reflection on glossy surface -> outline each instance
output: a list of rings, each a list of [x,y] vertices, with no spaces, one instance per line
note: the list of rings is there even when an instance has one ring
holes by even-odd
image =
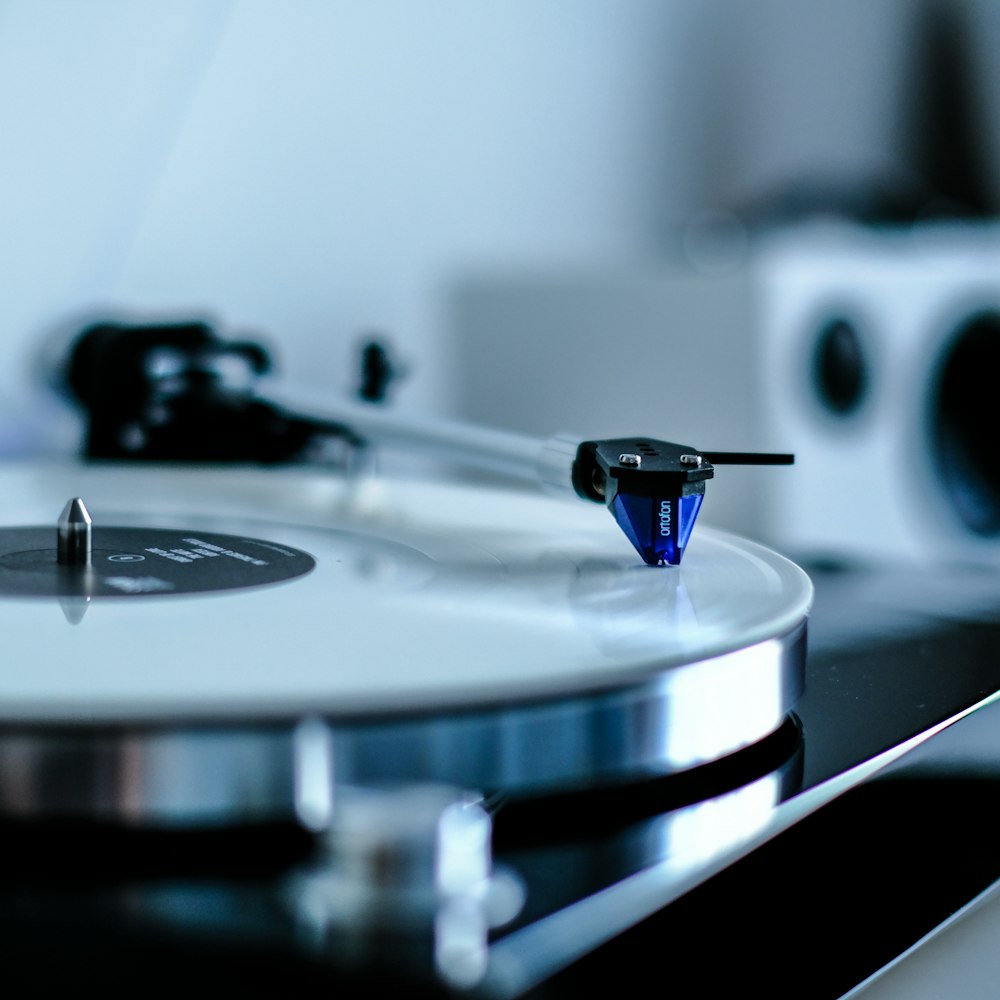
[[[774,808],[782,798],[782,783],[779,775],[771,774],[722,796],[692,805],[665,816],[658,822],[662,831],[662,858],[694,866],[706,863],[716,856],[756,834],[766,826]]]
[[[79,625],[83,620],[89,607],[91,599],[89,596],[84,595],[80,596],[59,596],[58,601],[67,623],[71,625]]]
[[[534,882],[554,889],[558,898],[565,898],[565,904],[547,913],[532,912],[532,921],[515,929],[493,945],[482,996],[514,997],[535,986],[544,979],[706,879],[733,854],[756,842],[774,819],[778,806],[797,791],[800,759],[797,752],[776,769],[725,793],[675,809],[644,822],[618,831],[616,835],[578,845],[570,841],[542,858]],[[557,872],[555,879],[544,871],[551,864]]]
[[[450,987],[469,987],[479,981],[486,967],[488,935],[493,928],[514,918],[522,902],[519,884],[506,873],[493,871],[491,819],[481,806],[461,790],[439,785],[409,785],[392,788],[338,787],[336,807],[316,858],[289,879],[283,890],[288,909],[302,939],[320,954],[364,960],[380,961],[387,941],[393,940],[427,976],[433,968]]]
[[[311,717],[300,722],[294,731],[294,786],[295,816],[306,829],[317,832],[327,829],[332,819],[334,806],[334,759],[331,733],[328,726],[319,718]]]

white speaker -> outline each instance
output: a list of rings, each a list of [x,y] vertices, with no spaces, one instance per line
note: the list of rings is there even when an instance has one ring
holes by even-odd
[[[758,248],[751,266],[758,348],[762,357],[760,393],[765,431],[798,456],[795,472],[780,489],[769,490],[767,533],[791,549],[934,561],[1000,555],[1000,452],[993,443],[1000,424],[995,385],[1000,371],[1000,231],[989,227],[926,225],[903,230],[815,227],[777,234]]]
[[[776,545],[795,555],[926,560],[1000,558],[1000,450],[993,441],[1000,424],[994,381],[1000,373],[1000,230],[989,226],[931,224],[882,230],[828,223],[787,228],[753,239],[741,264],[722,274],[706,274],[687,264],[636,271],[486,276],[462,285],[455,297],[454,324],[460,415],[479,422],[542,434],[565,431],[587,437],[644,434],[711,450],[791,451],[797,464],[782,468],[718,467],[701,518]]]

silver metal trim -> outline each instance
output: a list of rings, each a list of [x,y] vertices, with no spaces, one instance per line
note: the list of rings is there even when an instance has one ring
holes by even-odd
[[[534,794],[690,770],[753,744],[778,729],[800,697],[805,683],[805,623],[790,633],[729,654],[666,670],[635,686],[575,698],[514,705],[489,712],[454,713],[430,719],[397,720],[334,730],[334,750],[338,779],[359,785],[372,782],[437,780],[462,787]]]
[[[792,632],[719,657],[665,670],[636,685],[576,698],[513,704],[495,710],[330,724],[316,718],[243,727],[179,722],[174,726],[42,724],[0,727],[0,816],[39,819],[70,817],[169,827],[237,824],[295,818],[314,830],[331,814],[336,784],[367,785],[389,782],[441,782],[470,789],[534,794],[688,770],[753,744],[778,729],[796,703],[804,687],[805,622]],[[328,768],[317,761],[317,747],[331,755]]]

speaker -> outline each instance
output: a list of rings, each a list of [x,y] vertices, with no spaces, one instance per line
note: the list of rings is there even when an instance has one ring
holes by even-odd
[[[707,495],[701,518],[804,556],[918,560],[1000,558],[1000,451],[993,442],[1000,354],[1000,229],[989,225],[927,224],[890,230],[835,223],[816,223],[779,229],[752,239],[742,260],[724,273],[704,273],[688,262],[637,270],[487,275],[465,281],[454,296],[454,345],[459,389],[457,412],[470,420],[540,434],[564,431],[584,437],[644,434],[711,450],[792,451],[797,464],[786,468],[719,467]]]
[[[998,428],[996,380],[1000,372],[1000,231],[990,226],[926,225],[904,229],[876,230],[847,227],[807,227],[773,236],[758,247],[748,275],[755,289],[755,322],[762,361],[760,391],[764,426],[798,457],[795,473],[779,490],[769,490],[767,533],[790,549],[924,560],[987,558],[1000,551],[1000,451],[991,444]]]

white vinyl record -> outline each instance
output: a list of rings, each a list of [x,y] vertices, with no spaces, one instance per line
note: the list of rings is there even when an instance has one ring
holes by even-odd
[[[322,472],[197,468],[36,465],[0,469],[3,520],[9,528],[50,528],[54,553],[56,518],[69,497],[82,496],[94,519],[93,579],[58,597],[9,593],[0,598],[0,618],[7,668],[0,675],[0,710],[6,720],[65,721],[288,718],[312,711],[333,719],[473,708],[620,688],[673,668],[717,657],[787,634],[801,624],[809,607],[812,586],[804,572],[783,557],[748,541],[698,526],[681,567],[644,567],[601,506],[475,486],[381,479],[347,482]],[[183,561],[268,562],[268,548],[306,554],[315,565],[289,579],[186,594],[163,574]],[[108,545],[101,533],[109,528],[179,531],[180,545]],[[0,578],[21,580],[24,547],[9,530]]]

